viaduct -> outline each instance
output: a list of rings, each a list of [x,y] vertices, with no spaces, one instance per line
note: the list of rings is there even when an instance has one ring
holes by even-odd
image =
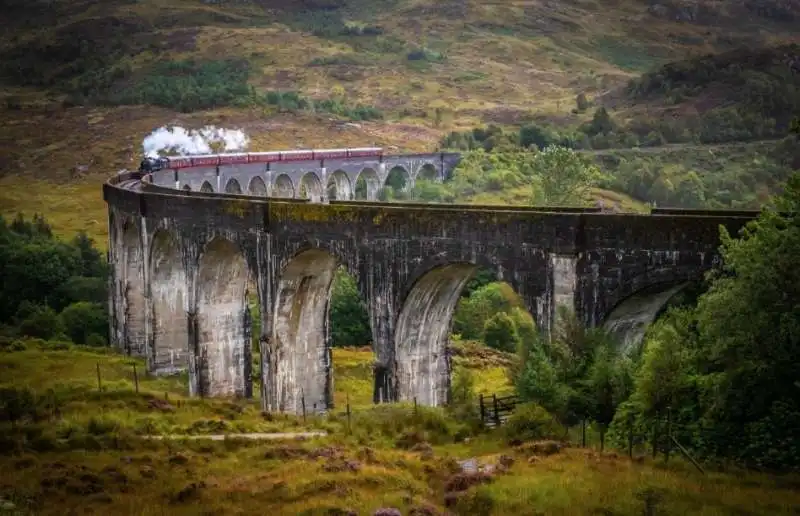
[[[333,384],[328,315],[331,286],[336,268],[343,265],[355,278],[368,310],[373,334],[375,401],[411,400],[428,405],[442,405],[449,397],[450,369],[447,345],[452,315],[462,288],[479,268],[488,268],[518,293],[543,332],[551,331],[557,306],[566,305],[588,326],[604,325],[629,347],[641,341],[645,328],[673,294],[701,277],[718,259],[720,225],[735,233],[758,212],[655,209],[651,214],[609,214],[593,208],[517,207],[374,202],[375,196],[392,169],[401,169],[411,185],[422,173],[443,181],[458,162],[458,155],[435,154],[346,160],[331,163],[299,162],[254,168],[248,165],[202,169],[163,170],[149,174],[123,172],[102,187],[109,208],[111,341],[126,353],[146,357],[150,372],[167,374],[188,369],[192,396],[253,396],[253,375],[259,375],[263,410],[297,412],[304,403],[321,411],[332,407]],[[247,296],[260,300],[260,371],[252,371],[251,319]],[[358,201],[357,182],[368,184]]]

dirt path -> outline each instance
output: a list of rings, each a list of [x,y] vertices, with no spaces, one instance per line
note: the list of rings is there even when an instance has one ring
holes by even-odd
[[[227,439],[271,440],[307,439],[328,436],[327,432],[288,432],[284,433],[251,433],[229,434],[191,435],[143,436],[144,439],[159,440],[204,440],[221,441]]]

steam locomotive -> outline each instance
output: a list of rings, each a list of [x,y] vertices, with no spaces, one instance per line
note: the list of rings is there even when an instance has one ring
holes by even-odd
[[[265,164],[277,162],[308,161],[330,159],[365,158],[374,158],[383,159],[383,148],[354,148],[346,149],[302,150],[205,155],[164,157],[147,157],[140,162],[139,172],[145,174],[167,169],[175,170],[184,168],[255,163]]]

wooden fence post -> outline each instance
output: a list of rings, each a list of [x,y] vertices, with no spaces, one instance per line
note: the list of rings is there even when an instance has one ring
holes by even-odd
[[[346,409],[347,423],[348,433],[352,433],[351,424],[351,412],[349,400],[349,393],[347,393],[346,398]]]
[[[301,389],[301,399],[302,415],[304,423],[306,422],[306,407],[304,395],[304,391],[305,390]]]
[[[628,433],[628,450],[629,458],[633,459],[633,418],[629,416]]]
[[[99,360],[96,364],[96,370],[98,385],[98,389],[101,393],[102,391],[102,383],[101,378],[100,365]]]
[[[139,381],[137,369],[135,362],[133,365],[133,376],[135,388],[135,391],[138,395],[139,391]]]
[[[413,400],[414,405],[414,409],[413,414],[415,417],[417,414],[417,399],[415,396]]]
[[[485,414],[485,408],[483,394],[479,394],[479,405],[481,422],[482,426],[485,425],[486,421]]]
[[[582,448],[586,448],[586,421],[585,417],[581,419],[582,437]]]
[[[672,437],[672,429],[671,410],[669,407],[667,410],[667,445],[664,451],[665,459],[665,464],[668,463],[669,458],[671,450],[672,442],[671,443]]]
[[[494,418],[495,426],[498,427],[500,426],[497,397],[496,394],[492,394],[493,402]]]

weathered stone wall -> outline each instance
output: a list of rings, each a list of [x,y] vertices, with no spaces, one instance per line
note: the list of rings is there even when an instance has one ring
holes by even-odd
[[[338,202],[329,204],[261,199],[245,196],[213,196],[144,184],[142,194],[106,186],[105,192],[110,208],[110,256],[114,261],[111,299],[113,335],[129,352],[145,354],[152,370],[162,373],[189,367],[191,392],[198,395],[251,395],[251,350],[246,302],[248,278],[254,281],[261,306],[262,397],[265,409],[290,411],[327,409],[332,406],[332,382],[328,318],[331,284],[336,266],[343,265],[354,277],[369,309],[375,357],[375,400],[416,400],[433,406],[446,402],[449,392],[450,366],[446,346],[453,311],[462,287],[479,267],[488,268],[514,288],[543,331],[550,331],[558,304],[564,304],[590,325],[608,324],[631,346],[657,310],[678,286],[701,276],[715,261],[720,223],[735,232],[748,218],[699,215],[618,215],[538,209]],[[638,291],[652,297],[632,298]]]

